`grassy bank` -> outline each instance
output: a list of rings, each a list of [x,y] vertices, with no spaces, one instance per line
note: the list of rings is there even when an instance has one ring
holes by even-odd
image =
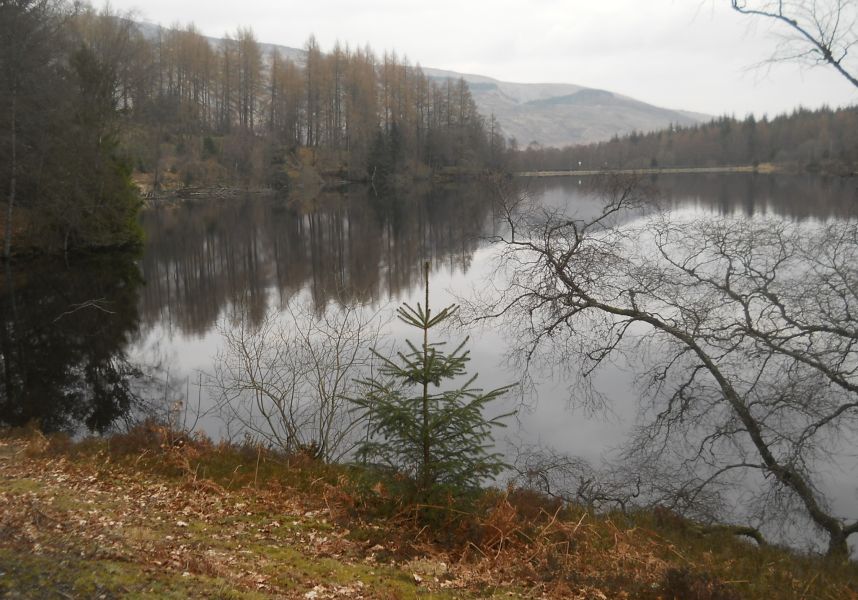
[[[35,432],[7,432],[0,437],[0,598],[440,598],[513,597],[685,599],[858,598],[858,566],[799,556],[774,548],[760,548],[724,532],[708,533],[666,511],[632,515],[593,515],[578,507],[563,507],[526,491],[487,491],[467,505],[449,503],[441,508],[416,507],[396,498],[385,485],[357,469],[324,465],[300,456],[284,457],[257,448],[219,445],[188,439],[149,425],[126,435],[74,444],[63,438],[46,438]]]

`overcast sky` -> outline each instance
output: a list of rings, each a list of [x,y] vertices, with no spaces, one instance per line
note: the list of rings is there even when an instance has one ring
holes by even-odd
[[[828,68],[807,69],[790,63],[761,68],[753,68],[770,56],[776,45],[778,28],[732,12],[728,0],[526,0],[436,0],[428,1],[396,0],[305,0],[301,2],[186,0],[111,0],[111,7],[120,10],[136,9],[139,19],[165,25],[194,22],[204,34],[219,37],[239,26],[251,26],[260,41],[302,48],[311,32],[326,50],[337,40],[352,45],[370,44],[376,51],[395,50],[421,65],[479,74],[516,82],[565,82],[610,90],[664,107],[684,109],[713,114],[776,114],[799,106],[844,105],[858,102],[856,89]]]

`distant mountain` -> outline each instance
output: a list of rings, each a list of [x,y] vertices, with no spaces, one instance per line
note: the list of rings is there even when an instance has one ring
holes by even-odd
[[[708,121],[711,117],[698,113],[661,108],[610,91],[588,88],[572,84],[542,83],[533,84],[506,82],[479,75],[465,74],[424,67],[425,74],[435,78],[462,77],[468,82],[476,103],[485,116],[494,114],[506,135],[516,138],[521,148],[533,142],[546,146],[557,147],[601,141],[635,131],[647,132],[667,128],[670,124],[687,125]]]
[[[648,132],[666,128],[671,125],[691,125],[709,120],[711,116],[686,111],[665,109],[608,91],[561,83],[518,83],[501,81],[485,76],[424,67],[423,71],[427,76],[439,79],[463,77],[467,81],[479,110],[487,118],[493,113],[507,137],[515,137],[521,149],[533,142],[546,146],[558,147],[602,141],[634,131]],[[305,63],[306,51],[297,48],[261,42],[262,51],[267,55],[274,49],[299,64]],[[159,26],[145,23],[138,23],[147,37],[157,37]],[[215,46],[220,45],[223,39],[209,38]]]
[[[259,45],[264,56],[270,56],[272,50],[275,49],[279,50],[280,54],[284,59],[288,58],[298,64],[303,65],[306,59],[306,50],[280,45],[260,42]],[[150,22],[134,21],[140,31],[147,39],[154,40],[165,27]],[[223,44],[225,38],[207,37],[213,47],[218,48]]]

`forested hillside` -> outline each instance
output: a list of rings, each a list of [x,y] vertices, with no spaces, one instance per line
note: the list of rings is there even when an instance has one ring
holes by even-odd
[[[190,25],[184,28],[164,29],[145,35],[131,26],[129,33],[134,50],[117,92],[137,130],[127,137],[141,170],[156,173],[154,184],[163,183],[160,173],[165,143],[175,142],[178,156],[170,164],[181,172],[185,184],[222,179],[279,185],[290,155],[302,148],[312,149],[311,162],[346,179],[361,179],[385,172],[420,166],[478,169],[499,164],[504,139],[497,130],[493,137],[476,108],[467,85],[463,80],[435,82],[392,52],[377,57],[371,49],[337,45],[324,53],[312,35],[306,43],[306,64],[298,64],[274,47],[266,54],[250,29],[241,29],[222,40],[212,41]]]
[[[305,64],[298,64],[271,46],[266,53],[250,29],[240,28],[221,41],[204,37],[193,26],[143,29],[128,18],[61,0],[16,0],[0,5],[0,100],[3,116],[0,133],[0,161],[11,166],[0,173],[5,209],[5,239],[19,246],[82,247],[113,245],[130,241],[136,209],[131,178],[147,193],[169,188],[220,185],[288,189],[291,180],[320,182],[323,177],[384,183],[393,175],[428,177],[433,170],[458,173],[501,167],[505,141],[494,121],[487,123],[479,114],[465,80],[433,80],[392,52],[377,57],[371,49],[338,45],[325,53],[312,35],[307,39]]]
[[[634,169],[664,167],[703,167],[757,165],[771,163],[788,169],[850,173],[858,169],[858,107],[837,109],[824,108],[817,110],[798,109],[791,114],[757,120],[752,115],[743,120],[723,116],[704,124],[685,127],[673,126],[665,130],[647,134],[635,133],[600,143],[562,148],[530,147],[517,155],[517,167],[526,170],[559,170]]]

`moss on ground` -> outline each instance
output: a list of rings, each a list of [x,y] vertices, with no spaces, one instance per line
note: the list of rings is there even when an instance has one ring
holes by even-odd
[[[176,599],[197,598],[257,600],[266,596],[234,588],[227,581],[195,575],[156,571],[135,564],[102,560],[89,560],[66,555],[37,555],[0,547],[0,597],[12,599],[36,599],[40,600],[78,598]]]

